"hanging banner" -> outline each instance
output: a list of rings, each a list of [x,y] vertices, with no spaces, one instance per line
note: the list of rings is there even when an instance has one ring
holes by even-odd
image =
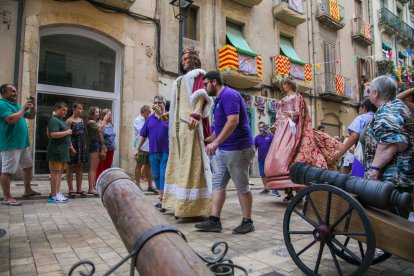
[[[304,13],[303,3],[305,2],[302,0],[289,0],[288,3],[288,7],[293,10],[299,13],[303,13],[302,14]]]
[[[342,94],[343,96],[345,91],[344,82],[344,78],[342,76],[338,75],[336,75],[335,80],[336,92],[337,94],[342,96]]]
[[[293,78],[299,79],[301,80],[305,80],[305,67],[306,66],[295,63],[291,63],[290,69],[290,73]]]
[[[287,57],[279,55],[275,59],[275,74],[285,75],[289,75],[290,73],[290,61]]]
[[[257,61],[256,57],[253,57],[245,54],[239,53],[238,52],[238,57],[239,71],[244,73],[247,75],[256,75],[258,74]]]
[[[350,99],[353,99],[354,97],[352,86],[350,82],[348,81],[349,82],[345,82],[345,96]]]

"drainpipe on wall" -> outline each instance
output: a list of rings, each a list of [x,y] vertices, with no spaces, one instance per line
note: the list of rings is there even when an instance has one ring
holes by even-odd
[[[307,11],[307,15],[308,37],[308,43],[310,42],[312,45],[312,47],[308,47],[309,51],[309,57],[311,61],[311,64],[315,65],[316,63],[316,55],[314,41],[315,43],[314,34],[314,28],[313,23],[314,21],[312,17],[313,13],[313,7],[312,0],[310,1],[306,1],[310,4],[310,8],[308,4]],[[311,112],[313,127],[316,127],[317,123],[317,111],[316,107],[317,103],[316,90],[316,66],[315,66],[311,69],[313,69],[313,91],[311,94]],[[312,51],[312,54],[310,54],[310,51]],[[310,38],[310,34],[311,32],[311,36]]]
[[[395,68],[398,68],[399,66],[399,61],[398,46],[398,41],[397,34],[394,35],[395,47]]]
[[[371,10],[373,10],[371,7],[372,1],[368,1],[368,22],[372,27],[371,32],[374,43],[374,44],[370,46],[370,55],[371,57],[369,65],[370,67],[370,79],[372,79],[374,75],[374,64],[373,60],[376,60],[375,55],[372,59],[373,55],[375,42],[375,36],[374,38],[375,33],[374,30],[374,26],[372,23],[372,19]],[[361,95],[358,96],[360,96],[360,100],[362,101],[364,92],[362,91]]]
[[[24,4],[24,0],[19,0],[18,7],[17,25],[16,28],[16,39],[15,56],[14,69],[13,84],[17,86],[15,87],[18,88],[19,71],[20,67],[20,54],[21,46],[22,28],[23,20]]]
[[[218,68],[218,57],[217,44],[216,37],[217,39],[216,33],[217,27],[217,17],[216,8],[217,4],[216,0],[213,0],[212,4],[213,16],[213,47],[214,53],[215,67],[213,68]]]

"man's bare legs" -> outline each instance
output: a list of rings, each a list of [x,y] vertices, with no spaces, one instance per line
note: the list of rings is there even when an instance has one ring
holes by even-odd
[[[4,200],[5,201],[13,200],[14,198],[11,196],[10,189],[11,175],[7,173],[2,173],[0,177],[0,180],[3,192]]]
[[[253,198],[251,191],[248,192],[243,194],[238,192],[237,194],[241,208],[243,216],[243,218],[250,219],[251,219]]]
[[[212,206],[211,215],[216,217],[220,217],[221,215],[222,208],[223,208],[226,196],[226,191],[224,190],[213,190],[212,195]]]
[[[144,171],[144,173],[147,179],[148,183],[148,191],[156,191],[153,185],[152,180],[153,180],[152,177],[151,165],[149,164],[141,165],[137,164],[135,170],[135,178],[137,186],[142,190],[142,188],[140,184],[142,175],[142,171]]]
[[[147,179],[148,183],[148,189],[155,190],[154,185],[153,187],[153,183],[152,180],[153,182],[152,175],[151,166],[148,162],[148,164],[145,164],[144,167],[145,175]]]
[[[140,189],[142,192],[142,188],[140,184],[141,180],[141,171],[142,165],[139,165],[137,162],[135,169],[135,176],[136,184]]]

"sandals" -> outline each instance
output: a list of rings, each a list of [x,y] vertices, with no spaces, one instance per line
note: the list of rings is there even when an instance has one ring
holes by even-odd
[[[24,194],[23,193],[22,198],[27,198],[35,196],[41,195],[41,193],[36,191],[33,191],[28,194]]]
[[[2,201],[1,203],[2,205],[11,206],[21,206],[22,204],[22,203],[17,201],[13,199],[10,199],[6,201]]]
[[[70,199],[72,199],[76,198],[76,194],[78,193],[73,192],[69,192],[68,195]]]
[[[77,192],[76,193],[76,194],[81,196],[82,197],[86,197],[87,196],[87,192],[82,190],[83,191]]]
[[[156,195],[158,195],[159,194],[157,190],[153,187],[149,186],[147,189],[148,192],[152,192]]]

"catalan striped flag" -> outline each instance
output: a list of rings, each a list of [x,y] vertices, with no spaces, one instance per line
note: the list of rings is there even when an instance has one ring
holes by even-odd
[[[238,71],[239,66],[238,61],[238,56],[237,51],[235,47],[228,45],[226,45],[218,50],[219,54],[219,69],[220,71],[225,69],[228,68]]]
[[[337,94],[342,96],[343,94],[344,96],[345,90],[344,80],[343,76],[338,75],[337,74],[335,78],[336,92]]]

